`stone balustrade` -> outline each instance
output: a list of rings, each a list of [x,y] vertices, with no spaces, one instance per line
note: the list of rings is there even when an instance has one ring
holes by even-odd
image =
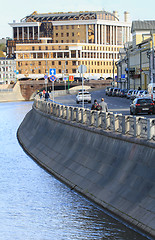
[[[42,101],[42,100],[35,99],[34,102],[34,106],[44,113],[50,114],[59,118],[65,119],[69,121],[85,124],[85,125],[103,129],[109,131],[131,136],[155,141],[155,119],[151,118],[152,119],[148,119],[144,117],[138,116],[130,116],[132,115],[125,116],[121,114],[115,114],[111,112],[108,112],[96,111],[85,108],[81,108],[77,107],[67,106],[55,103]]]

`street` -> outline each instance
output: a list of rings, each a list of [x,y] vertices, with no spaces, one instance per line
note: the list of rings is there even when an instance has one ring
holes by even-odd
[[[110,112],[119,113],[123,114],[124,115],[130,115],[130,102],[131,104],[132,100],[126,98],[107,96],[105,93],[105,89],[100,89],[102,90],[99,90],[91,92],[92,98],[92,104],[84,103],[84,107],[90,109],[95,99],[97,99],[98,103],[100,102],[102,97],[104,98],[106,103],[108,104],[108,108]],[[70,106],[75,106],[82,107],[82,103],[78,104],[76,104],[76,100],[75,99],[76,95],[67,95],[65,96],[55,97],[55,102]],[[146,114],[142,114],[137,116],[141,116],[149,118],[155,118],[155,114],[151,115]]]

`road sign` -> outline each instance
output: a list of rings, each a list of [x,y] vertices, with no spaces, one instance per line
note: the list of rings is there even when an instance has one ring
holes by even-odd
[[[125,74],[122,74],[121,77],[123,79],[125,79]]]
[[[64,77],[64,81],[68,81],[68,76],[66,77]]]
[[[56,69],[54,68],[50,68],[49,70],[49,74],[52,75],[56,75]]]
[[[55,81],[56,79],[57,78],[53,75],[51,75],[49,79],[51,80],[49,81]]]
[[[74,76],[69,76],[69,81],[74,81]]]
[[[49,77],[46,75],[45,74],[44,79],[47,79]]]
[[[87,67],[84,65],[80,65],[78,68],[79,73],[83,73],[87,72]]]

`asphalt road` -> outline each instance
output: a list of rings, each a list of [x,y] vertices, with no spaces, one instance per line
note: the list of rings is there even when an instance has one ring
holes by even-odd
[[[92,98],[92,104],[84,103],[84,107],[90,109],[95,99],[97,99],[98,102],[100,102],[102,97],[104,98],[106,103],[108,104],[108,108],[110,112],[118,113],[122,113],[124,115],[130,115],[130,103],[133,102],[129,99],[125,98],[107,96],[104,89],[102,89],[95,91],[91,92]],[[65,95],[67,96],[55,97],[55,102],[65,104],[63,105],[76,106],[82,107],[82,103],[78,104],[76,104],[76,95]],[[141,116],[149,118],[155,118],[155,114],[152,115],[142,114],[138,116]]]

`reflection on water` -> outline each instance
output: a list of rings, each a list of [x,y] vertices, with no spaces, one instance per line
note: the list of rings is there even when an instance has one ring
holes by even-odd
[[[0,161],[1,165],[0,184],[0,224],[1,228],[0,235],[0,240],[73,240],[77,239],[86,240],[104,239],[109,240],[142,240],[148,239],[126,227],[122,224],[104,213],[98,208],[81,196],[71,190],[37,165],[30,157],[26,155],[19,145],[16,136],[17,128],[27,112],[31,109],[32,103],[30,102],[21,102],[17,103],[0,103]]]

